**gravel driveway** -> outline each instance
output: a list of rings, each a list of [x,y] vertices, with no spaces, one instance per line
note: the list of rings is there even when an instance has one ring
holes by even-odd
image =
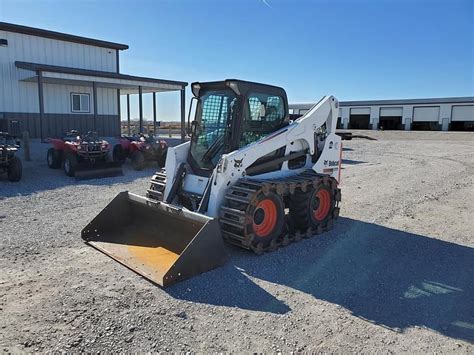
[[[259,257],[229,246],[231,258],[225,266],[163,290],[82,242],[79,231],[119,192],[125,189],[143,195],[153,171],[152,167],[138,173],[126,164],[123,177],[75,182],[58,170],[48,170],[45,159],[47,145],[34,142],[33,162],[24,162],[24,179],[19,183],[10,183],[3,176],[0,181],[0,352],[65,351],[219,351],[413,352],[474,353],[474,134],[430,132],[366,132],[377,141],[360,139],[345,142],[341,216],[332,231]]]

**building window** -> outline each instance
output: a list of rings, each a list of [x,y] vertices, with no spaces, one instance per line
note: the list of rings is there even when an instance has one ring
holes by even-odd
[[[79,93],[71,93],[71,111],[77,113],[89,113],[90,111],[90,96],[89,94]]]

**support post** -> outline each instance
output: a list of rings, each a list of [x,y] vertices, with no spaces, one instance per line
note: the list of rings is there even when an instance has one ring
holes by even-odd
[[[27,161],[31,161],[30,152],[30,143],[29,132],[24,130],[22,138],[22,142],[24,154],[24,160]]]
[[[449,118],[443,118],[442,121],[442,131],[448,131],[449,129]]]
[[[130,94],[127,94],[127,118],[128,130],[128,134],[131,135],[131,121],[130,104]]]
[[[342,121],[343,129],[348,129],[349,123],[350,112],[349,107],[341,107],[341,117]]]
[[[39,104],[39,108],[40,128],[40,136],[42,142],[44,139],[43,125],[44,117],[44,106],[43,85],[43,80],[42,71],[38,71],[37,73],[38,79],[38,86]]]
[[[186,122],[185,117],[185,90],[183,87],[181,90],[181,142],[184,143],[185,141],[185,126]]]
[[[143,133],[143,100],[142,96],[143,94],[142,90],[142,86],[140,86],[138,87],[139,91],[139,133]]]
[[[121,113],[121,99],[120,90],[121,89],[117,88],[117,103],[118,121],[118,125],[119,125],[118,130],[120,137],[122,133]],[[119,54],[119,50],[116,50],[116,72],[119,73],[120,73],[120,67]]]
[[[96,82],[94,82],[92,83],[93,89],[93,111],[94,127],[94,131],[97,131],[97,86]],[[101,134],[104,132],[100,132]]]
[[[117,89],[117,98],[118,104],[117,108],[118,116],[118,129],[119,135],[120,137],[122,133],[121,108],[121,100],[120,89]]]
[[[405,131],[410,131],[411,129],[411,118],[405,118]]]
[[[372,130],[377,130],[379,126],[380,118],[380,107],[371,107],[370,112],[370,121],[369,121],[372,126],[371,127]]]
[[[156,136],[156,131],[157,117],[156,100],[156,94],[157,93],[153,92],[153,131]]]

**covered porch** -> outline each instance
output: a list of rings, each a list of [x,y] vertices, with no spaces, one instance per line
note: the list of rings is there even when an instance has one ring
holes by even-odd
[[[83,132],[90,130],[96,131],[103,136],[115,136],[120,134],[121,126],[121,114],[120,95],[126,95],[126,115],[129,126],[131,121],[130,106],[130,95],[138,95],[139,131],[143,132],[144,123],[143,94],[152,94],[153,124],[155,132],[157,127],[157,94],[163,92],[180,92],[180,104],[181,138],[184,142],[185,134],[185,92],[186,82],[175,81],[134,76],[117,73],[31,63],[16,61],[15,66],[23,71],[21,81],[37,83],[38,97],[38,116],[36,122],[26,122],[25,126],[35,130],[41,139],[64,134],[67,130],[76,129]],[[44,88],[46,84],[76,86],[88,88],[91,93],[90,107],[87,113],[53,113],[45,112],[45,92]],[[117,105],[113,115],[100,114],[98,108],[98,90],[101,88],[112,90],[117,97],[113,100],[108,100]],[[106,97],[101,99],[107,101]]]

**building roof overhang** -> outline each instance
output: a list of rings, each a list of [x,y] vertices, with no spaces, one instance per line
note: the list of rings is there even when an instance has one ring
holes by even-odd
[[[144,93],[182,90],[189,84],[186,82],[169,80],[129,75],[112,72],[101,71],[41,64],[16,61],[15,66],[20,69],[28,71],[20,80],[29,82],[38,80],[38,73],[41,72],[43,83],[56,84],[91,86],[95,83],[97,87],[105,87],[123,90],[123,93],[137,93],[138,87],[142,87]],[[30,75],[32,70],[35,75]]]
[[[125,50],[129,48],[128,45],[84,37],[53,31],[37,28],[26,26],[3,22],[0,22],[0,30],[17,33],[19,33],[46,38],[47,38],[88,45],[105,48],[120,50]]]
[[[393,106],[416,105],[428,105],[449,104],[474,103],[474,97],[447,97],[443,98],[426,98],[404,99],[385,100],[381,100],[349,101],[340,101],[339,104],[340,107],[366,106]],[[313,107],[316,103],[292,103],[288,105],[290,109],[309,109]]]

